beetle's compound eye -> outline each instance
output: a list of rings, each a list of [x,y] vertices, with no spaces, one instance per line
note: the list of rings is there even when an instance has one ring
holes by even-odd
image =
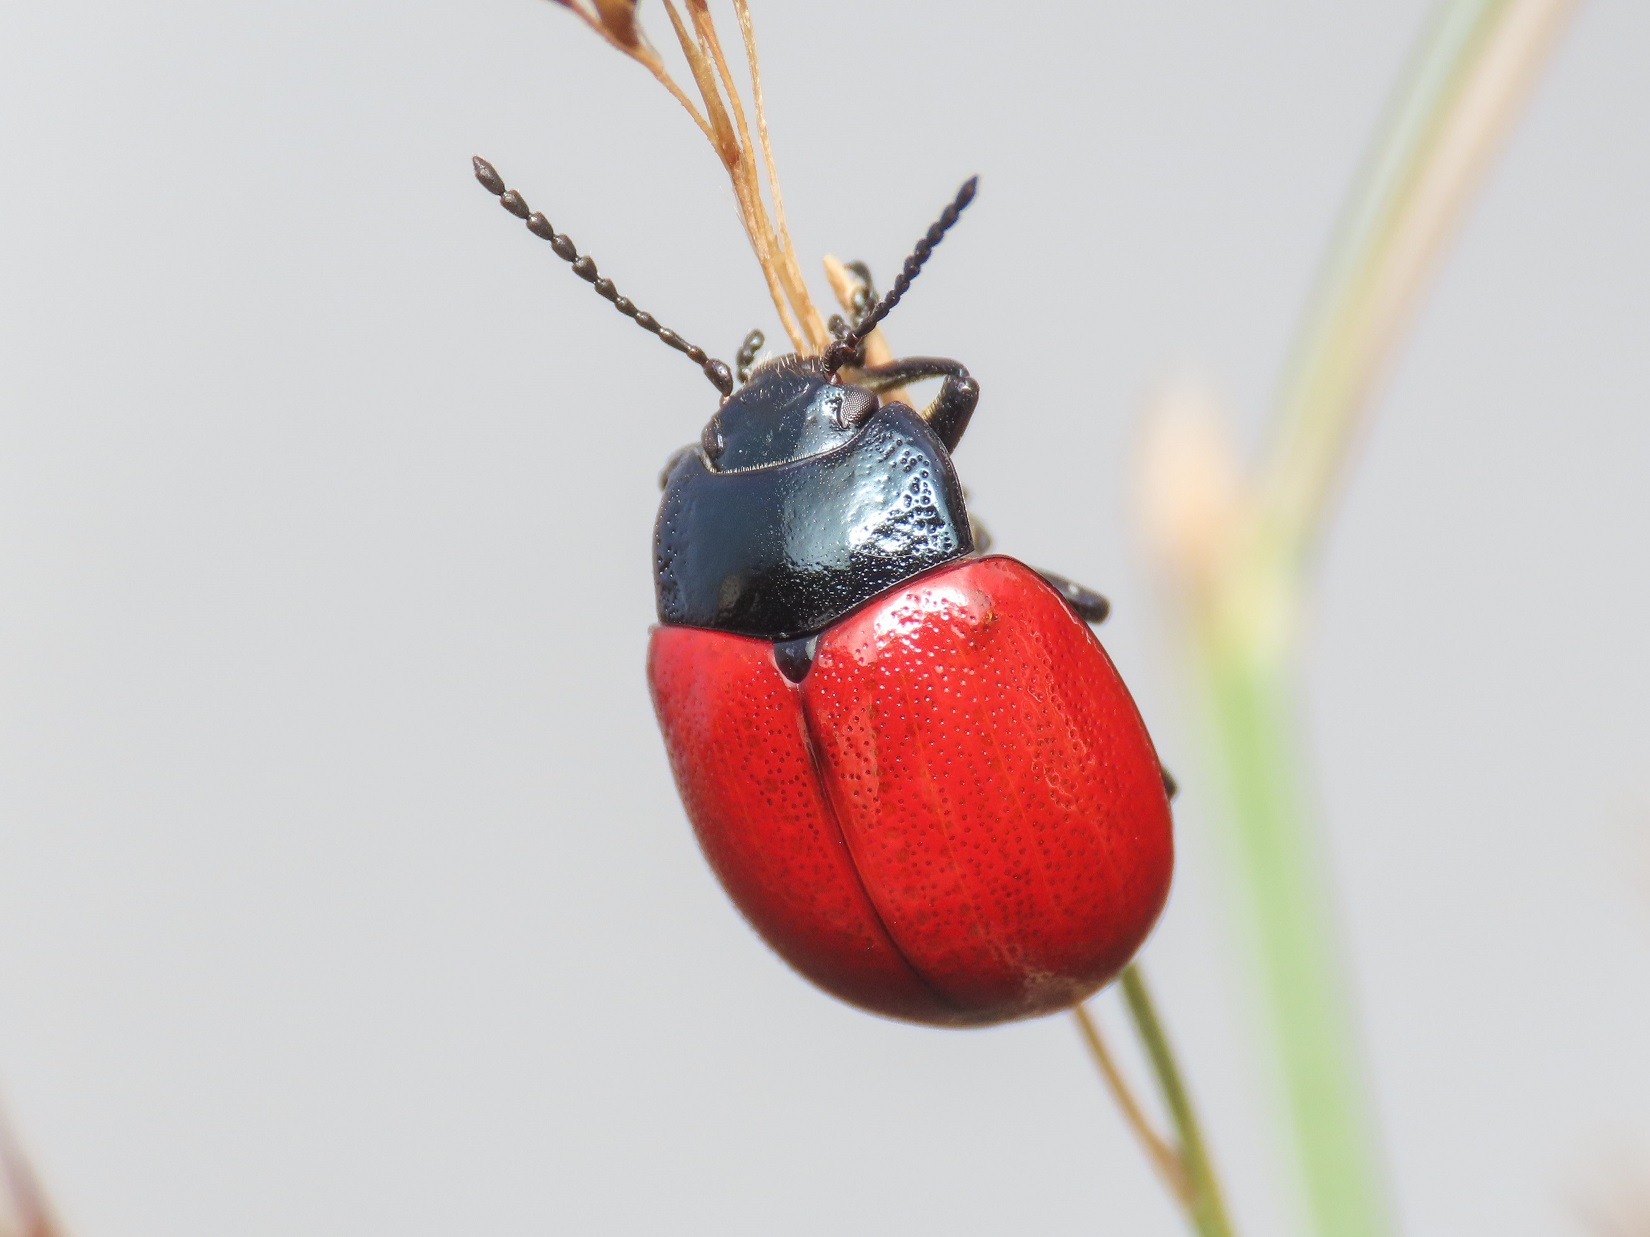
[[[879,399],[870,391],[861,387],[847,387],[837,411],[837,421],[842,428],[854,428],[864,423],[879,408]]]
[[[721,430],[719,417],[713,417],[705,426],[701,436],[701,445],[708,460],[714,464],[725,450],[725,441]]]

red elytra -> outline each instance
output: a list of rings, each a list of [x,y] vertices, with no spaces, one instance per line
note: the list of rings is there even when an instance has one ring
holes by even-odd
[[[655,627],[649,653],[649,683],[679,791],[705,854],[730,896],[765,940],[800,973],[843,1000],[884,1015],[938,1025],[984,1025],[1068,1008],[1114,977],[1138,949],[1165,904],[1173,866],[1172,820],[1157,757],[1132,698],[1091,630],[1038,575],[1014,559],[995,556],[958,560],[892,588],[823,631],[808,675],[794,684],[778,670],[771,641],[692,627]]]

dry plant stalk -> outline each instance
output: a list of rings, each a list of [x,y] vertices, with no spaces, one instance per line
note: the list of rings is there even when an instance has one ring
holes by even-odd
[[[1192,1195],[1180,1154],[1154,1127],[1145,1113],[1143,1105],[1125,1078],[1091,1013],[1081,1002],[1072,1009],[1085,1044],[1124,1118],[1167,1188],[1185,1207],[1191,1203]]]
[[[832,338],[806,286],[788,230],[765,114],[759,60],[747,0],[733,0],[750,78],[755,125],[754,132],[705,0],[683,0],[689,16],[686,22],[672,0],[662,0],[703,106],[702,111],[672,77],[635,18],[638,0],[551,0],[575,14],[613,46],[645,67],[685,109],[713,148],[729,176],[743,227],[756,255],[782,325],[798,353],[823,353]],[[765,177],[773,208],[771,215],[761,186]]]

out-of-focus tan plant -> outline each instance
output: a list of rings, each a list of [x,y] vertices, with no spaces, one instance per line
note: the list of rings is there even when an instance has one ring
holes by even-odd
[[[1268,443],[1253,467],[1243,468],[1214,399],[1186,388],[1171,392],[1154,412],[1143,449],[1141,508],[1151,552],[1166,582],[1169,605],[1184,635],[1224,801],[1231,874],[1249,939],[1311,1231],[1324,1237],[1381,1237],[1394,1229],[1339,940],[1340,926],[1310,797],[1296,704],[1301,625],[1313,560],[1363,415],[1392,360],[1441,254],[1562,30],[1571,0],[1446,0],[1439,8],[1355,187],[1283,384]]]
[[[65,1232],[58,1223],[43,1189],[4,1118],[0,1114],[0,1237],[65,1237]]]
[[[1596,1237],[1650,1237],[1650,1185],[1641,1180],[1629,1179],[1613,1188],[1596,1190],[1577,1210],[1587,1232]]]

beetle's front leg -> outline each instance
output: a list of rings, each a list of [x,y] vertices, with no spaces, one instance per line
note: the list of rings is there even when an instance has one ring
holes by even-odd
[[[698,444],[690,444],[677,450],[670,455],[661,470],[658,477],[659,488],[662,492],[667,488],[670,476],[683,457],[695,449]]]
[[[938,435],[949,451],[954,451],[968,424],[979,401],[980,387],[961,363],[945,358],[912,357],[865,368],[856,382],[878,394],[927,378],[944,378],[941,390],[932,403],[919,414]]]
[[[1038,570],[1038,575],[1056,591],[1079,616],[1089,623],[1097,625],[1103,622],[1109,614],[1109,602],[1105,597],[1052,572]]]

